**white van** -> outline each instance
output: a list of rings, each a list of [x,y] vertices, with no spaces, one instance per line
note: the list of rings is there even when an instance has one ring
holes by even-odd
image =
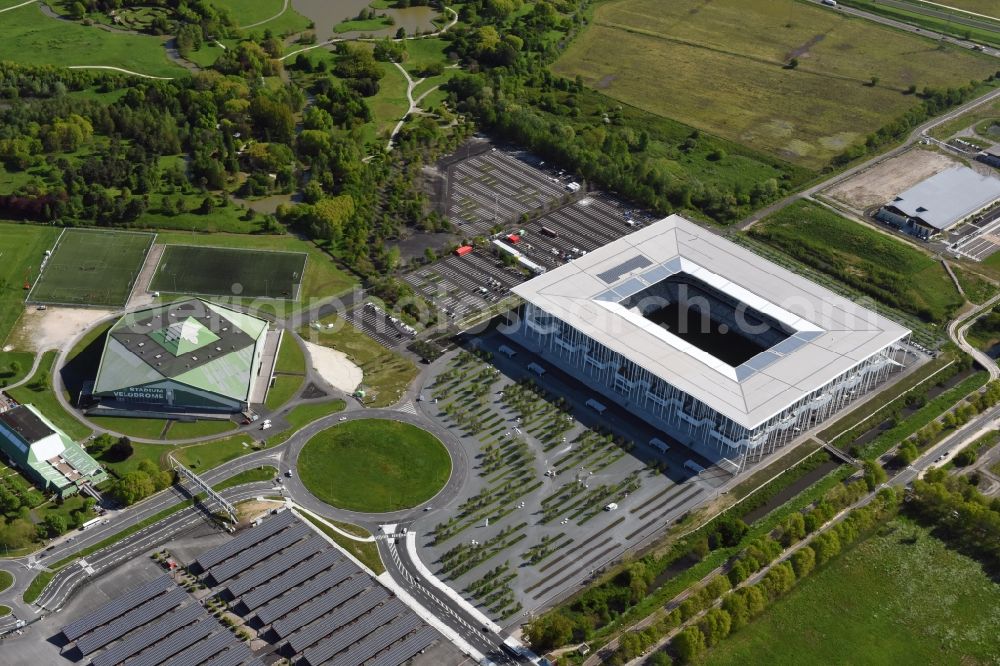
[[[654,437],[649,441],[649,445],[653,448],[665,454],[670,448],[665,442],[658,438]]]
[[[610,512],[618,509],[618,504],[613,502],[608,504],[604,507],[604,510]]]

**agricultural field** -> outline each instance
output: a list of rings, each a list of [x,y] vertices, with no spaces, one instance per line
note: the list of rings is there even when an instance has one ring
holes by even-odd
[[[909,85],[937,87],[960,85],[994,74],[997,64],[989,57],[937,43],[794,0],[720,0],[710,3],[682,0],[666,4],[653,0],[618,0],[597,7],[592,25],[577,38],[553,66],[555,73],[572,78],[580,75],[586,84],[616,99],[813,169],[824,166],[834,156],[918,103],[914,96],[904,94]]]
[[[878,231],[847,219],[813,202],[799,201],[767,217],[749,230],[750,235],[778,249],[794,258],[883,303],[918,317],[926,322],[943,323],[962,305],[963,300],[940,263],[919,250]]]
[[[4,12],[2,20],[4,40],[0,40],[0,60],[15,60],[21,63],[36,65],[47,64],[61,66],[106,66],[122,68],[148,76],[173,77],[185,74],[185,70],[167,59],[162,39],[157,37],[109,32],[96,26],[89,26],[48,17],[40,10],[38,2]]]
[[[167,245],[151,281],[150,289],[173,293],[249,297],[280,298],[294,300],[298,298],[307,257],[304,253],[268,252],[219,247]]]
[[[51,248],[59,234],[59,229],[31,225],[0,222],[0,347],[8,337],[23,309],[23,303],[27,293],[24,286],[26,280],[33,285],[45,250]]]
[[[28,301],[35,303],[45,303],[117,307],[125,304],[155,236],[133,232],[74,229],[66,229],[60,238],[41,275],[28,295]]]
[[[979,563],[946,547],[928,530],[899,517],[798,585],[786,598],[775,603],[760,618],[713,647],[702,663],[719,666],[753,663],[786,664],[985,664],[1000,661],[1000,636],[997,632],[1000,585],[986,574]]]

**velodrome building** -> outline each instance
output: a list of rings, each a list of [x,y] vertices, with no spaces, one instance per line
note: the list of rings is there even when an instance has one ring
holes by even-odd
[[[900,367],[909,330],[678,216],[674,215],[545,273],[512,289],[524,300],[520,324],[507,334],[603,395],[734,474],[867,393]]]
[[[262,359],[268,328],[266,320],[200,299],[189,299],[128,313],[120,318],[108,333],[92,393],[101,410],[145,412],[194,413],[204,412],[235,413],[248,409],[257,389],[267,388],[258,384],[270,381],[270,371],[262,373]]]

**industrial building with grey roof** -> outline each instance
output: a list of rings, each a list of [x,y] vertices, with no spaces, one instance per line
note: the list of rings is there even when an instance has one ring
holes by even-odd
[[[735,472],[744,469],[748,461],[794,439],[796,434],[824,420],[884,380],[898,364],[910,330],[678,216],[674,215],[515,287],[513,291],[525,301],[521,321],[512,336],[550,361],[709,459]]]
[[[1000,203],[1000,178],[981,174],[966,166],[958,166],[943,171],[924,180],[898,195],[878,211],[876,218],[919,237],[928,238],[949,230],[966,221],[970,220]]]

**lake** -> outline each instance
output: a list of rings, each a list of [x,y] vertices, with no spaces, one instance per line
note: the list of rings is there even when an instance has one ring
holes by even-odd
[[[322,41],[335,37],[357,37],[361,33],[345,33],[338,35],[333,32],[333,27],[340,22],[354,18],[369,5],[370,0],[291,0],[294,9],[314,22],[317,38]],[[371,34],[378,36],[391,36],[401,27],[405,28],[408,35],[413,35],[418,31],[432,31],[436,28],[431,22],[437,13],[431,8],[426,6],[419,6],[399,9],[392,8],[383,10],[376,10],[379,14],[384,13],[393,17],[396,25]]]

